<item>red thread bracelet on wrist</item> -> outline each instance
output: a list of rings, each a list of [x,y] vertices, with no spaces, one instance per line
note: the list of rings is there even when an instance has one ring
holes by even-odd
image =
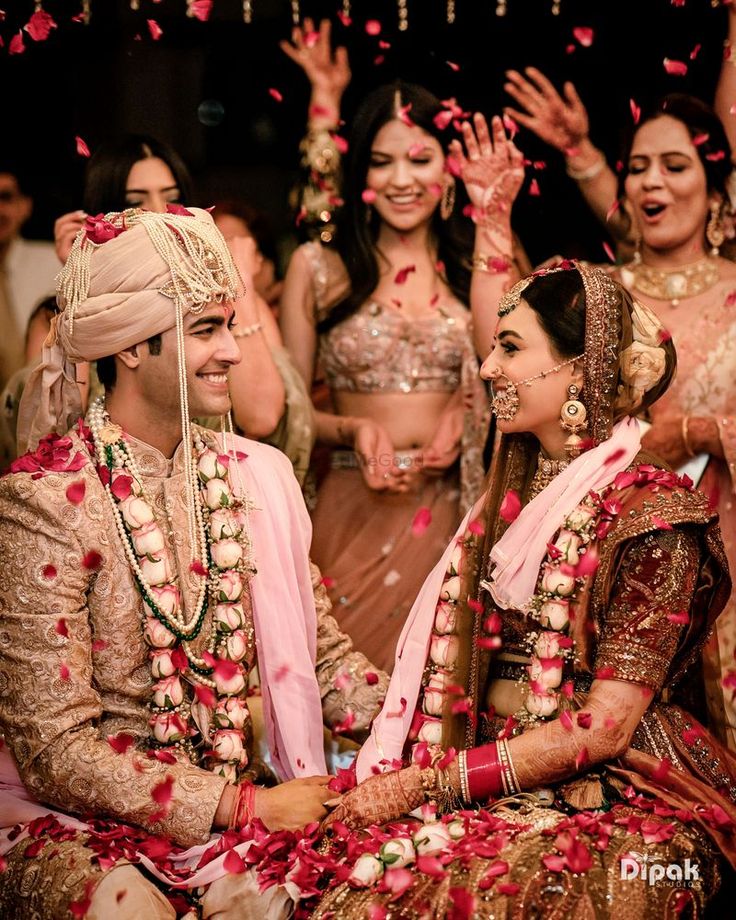
[[[256,788],[254,784],[250,782],[243,782],[238,787],[236,800],[231,815],[228,825],[228,829],[238,829],[253,820],[255,816],[255,796]]]
[[[480,747],[469,749],[466,755],[466,767],[468,791],[472,801],[485,801],[501,797],[503,792],[502,781],[502,767],[499,760],[498,748],[496,742]]]

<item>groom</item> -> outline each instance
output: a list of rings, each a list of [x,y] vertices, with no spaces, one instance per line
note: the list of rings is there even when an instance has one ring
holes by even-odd
[[[323,750],[323,720],[365,730],[387,687],[336,626],[318,572],[307,560],[312,529],[288,460],[271,447],[197,427],[191,417],[229,414],[228,371],[241,357],[232,330],[239,280],[223,240],[207,212],[175,206],[167,215],[132,210],[87,221],[60,276],[58,317],[20,407],[19,438],[29,449],[0,483],[0,725],[6,741],[0,778],[0,852],[7,863],[0,890],[0,915],[55,918],[86,910],[88,917],[173,918],[176,914],[164,895],[170,882],[191,876],[213,832],[244,828],[257,817],[271,830],[296,829],[325,817],[331,798]],[[203,917],[218,909],[218,886],[227,886],[230,909],[259,894],[250,873],[228,877],[221,858],[210,863]],[[106,393],[77,424],[79,401],[73,363],[96,360]],[[257,755],[247,693],[250,671],[258,664],[268,751],[264,763]],[[149,871],[99,855],[99,818],[134,863],[144,853]],[[165,838],[165,858],[156,860],[153,842]],[[191,859],[171,848],[201,847]],[[236,900],[231,896],[234,877],[240,886]]]

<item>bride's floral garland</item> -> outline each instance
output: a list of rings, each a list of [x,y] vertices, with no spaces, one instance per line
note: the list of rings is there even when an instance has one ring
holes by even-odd
[[[608,532],[621,508],[621,501],[607,496],[615,484],[602,493],[590,492],[566,518],[554,542],[550,544],[540,572],[537,592],[530,601],[527,613],[539,623],[543,630],[530,632],[527,638],[530,661],[527,678],[523,680],[524,708],[514,716],[516,723],[526,723],[555,718],[559,715],[563,697],[572,697],[565,690],[573,684],[562,683],[566,664],[573,663],[575,654],[574,641],[569,634],[571,611],[581,588],[597,568],[597,554],[591,544]],[[442,717],[446,696],[449,692],[458,696],[452,711],[460,711],[471,703],[463,697],[464,689],[455,685],[455,667],[459,652],[457,625],[458,606],[465,549],[473,538],[475,525],[471,524],[465,534],[459,539],[448,564],[435,613],[427,665],[414,718],[412,735],[416,739],[411,752],[411,760],[422,765],[441,757]],[[491,614],[484,625],[489,634],[479,641],[496,650],[501,647],[501,621],[498,614]]]
[[[247,677],[243,664],[254,642],[253,627],[247,623],[242,600],[248,579],[254,572],[247,522],[248,504],[234,495],[229,482],[230,457],[210,449],[195,431],[194,444],[195,479],[199,486],[194,497],[199,546],[194,548],[191,569],[201,577],[194,612],[186,619],[175,564],[150,498],[146,494],[139,469],[119,427],[111,423],[101,398],[90,407],[89,420],[101,480],[112,506],[120,538],[144,601],[144,638],[150,649],[151,672],[154,680],[150,723],[155,744],[179,749],[195,762],[202,761],[233,784],[247,764],[245,738],[249,712],[242,695]],[[197,656],[190,645],[200,636],[208,609],[214,606],[206,650]],[[184,683],[192,684],[193,692],[186,693]]]

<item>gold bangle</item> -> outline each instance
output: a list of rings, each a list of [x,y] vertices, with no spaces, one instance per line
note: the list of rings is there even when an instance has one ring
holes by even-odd
[[[473,271],[479,271],[490,274],[498,274],[509,271],[513,262],[513,255],[502,253],[496,255],[492,255],[480,254],[472,256],[471,265]]]
[[[566,167],[566,172],[569,177],[578,182],[591,180],[599,175],[607,166],[605,156],[601,153],[594,163],[582,170],[576,170],[568,165]]]
[[[251,336],[259,331],[263,328],[263,324],[260,321],[248,326],[245,326],[241,329],[237,329],[232,332],[233,338],[238,339]]]
[[[471,802],[469,791],[469,786],[467,772],[467,749],[462,749],[458,755],[458,764],[462,798],[467,805]]]
[[[681,427],[682,431],[682,438],[687,456],[693,458],[695,454],[690,444],[688,436],[688,424],[691,417],[684,415],[682,418],[682,423]]]

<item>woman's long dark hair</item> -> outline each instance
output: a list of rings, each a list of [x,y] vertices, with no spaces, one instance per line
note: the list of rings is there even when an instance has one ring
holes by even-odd
[[[440,101],[427,90],[417,85],[399,81],[377,88],[366,97],[354,117],[345,167],[343,195],[345,203],[337,221],[336,247],[351,279],[351,290],[318,325],[318,332],[324,333],[356,312],[378,287],[380,275],[376,246],[381,218],[362,200],[373,140],[383,126],[397,117],[396,100],[408,109],[408,116],[412,122],[438,140],[444,151],[447,139],[434,123],[435,116],[443,110]],[[448,220],[443,221],[437,208],[432,219],[432,231],[438,243],[438,260],[444,264],[447,283],[455,296],[466,305],[469,299],[470,273],[467,263],[472,247],[471,225],[469,220],[458,214],[458,205]]]
[[[179,190],[182,204],[197,204],[193,199],[193,184],[189,171],[180,156],[171,146],[148,135],[131,135],[123,136],[120,140],[101,145],[91,158],[86,169],[83,199],[83,209],[92,215],[125,209],[126,186],[129,174],[135,163],[148,158],[158,158],[165,162],[171,171]]]
[[[706,175],[708,192],[718,192],[728,202],[726,183],[731,172],[731,148],[721,121],[713,109],[699,98],[688,94],[674,93],[664,97],[642,113],[638,124],[630,126],[624,141],[621,160],[623,166],[619,178],[619,196],[623,197],[625,180],[628,174],[628,164],[635,137],[642,126],[660,117],[669,116],[681,122],[693,140],[698,139],[696,148]]]

